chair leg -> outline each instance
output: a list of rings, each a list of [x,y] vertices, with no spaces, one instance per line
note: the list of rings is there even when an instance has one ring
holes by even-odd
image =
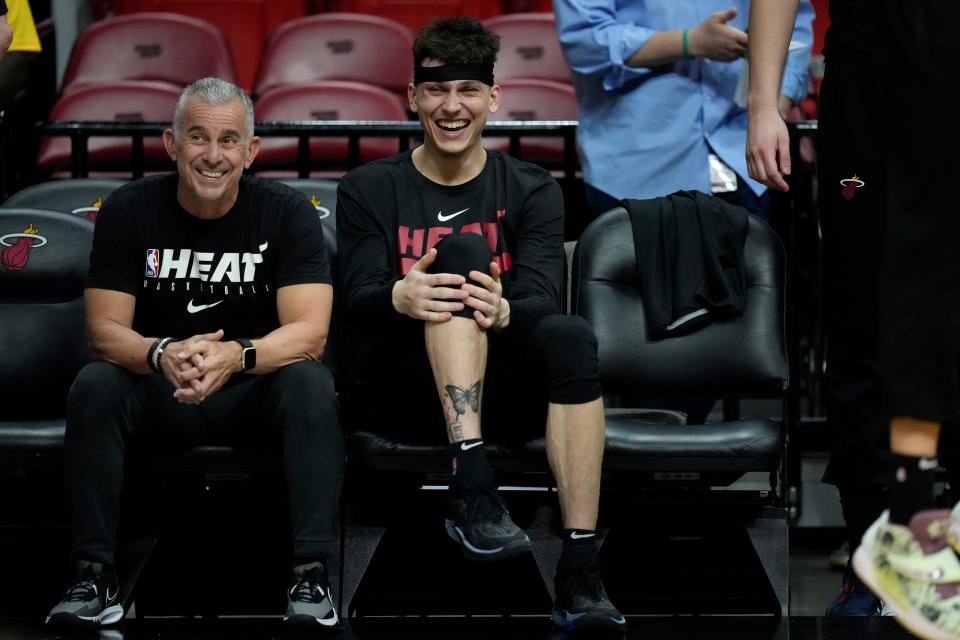
[[[352,600],[356,592],[386,530],[386,527],[364,526],[351,523],[348,515],[344,522],[340,556],[342,560],[340,575],[341,588],[339,609],[341,619],[345,620],[350,617],[353,611]]]
[[[746,530],[779,604],[779,614],[783,620],[789,617],[789,531],[786,508],[764,508],[755,519],[745,525]]]

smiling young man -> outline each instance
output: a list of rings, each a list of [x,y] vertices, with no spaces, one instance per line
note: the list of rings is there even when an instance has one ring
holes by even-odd
[[[293,525],[293,571],[288,597],[287,619],[331,627],[339,622],[329,592],[324,561],[333,553],[335,510],[342,481],[344,453],[332,375],[322,361],[332,304],[329,268],[316,211],[301,194],[277,183],[241,175],[257,155],[260,141],[253,133],[253,105],[242,90],[218,78],[205,78],[184,89],[176,105],[172,129],[164,131],[164,145],[177,166],[176,173],[137,180],[115,191],[99,211],[84,299],[88,339],[99,361],[82,368],[68,396],[64,456],[67,496],[73,517],[75,577],[61,602],[50,611],[48,623],[100,625],[118,622],[123,616],[114,566],[115,530],[127,448],[178,452],[208,442],[245,446],[281,442]]]
[[[349,384],[345,396],[359,427],[398,439],[436,442],[445,426],[453,463],[445,529],[469,559],[496,560],[530,551],[530,540],[514,522],[501,496],[483,444],[484,438],[519,445],[546,432],[547,456],[557,484],[564,527],[563,548],[556,575],[555,623],[568,628],[597,627],[622,628],[626,622],[608,598],[601,582],[595,537],[604,436],[604,423],[595,336],[582,318],[561,315],[563,268],[563,202],[559,186],[545,169],[482,148],[481,135],[489,114],[499,108],[501,90],[492,77],[499,39],[472,17],[436,19],[422,30],[414,45],[414,78],[408,89],[410,108],[419,115],[425,142],[413,151],[362,166],[346,175],[338,189],[338,245],[352,331]]]

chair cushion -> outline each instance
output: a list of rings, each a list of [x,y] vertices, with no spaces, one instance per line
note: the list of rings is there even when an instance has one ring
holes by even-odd
[[[65,429],[65,421],[62,417],[58,419],[26,420],[0,420],[0,452],[7,453],[17,452],[36,453],[57,453],[62,449]]]
[[[422,472],[431,473],[445,473],[450,471],[450,453],[445,442],[427,444],[404,442],[369,431],[358,430],[350,434],[347,440],[350,454],[350,463],[367,469]],[[543,438],[537,438],[519,446],[510,446],[489,442],[484,444],[491,463],[499,471],[533,471],[546,469],[546,445]],[[635,429],[639,423],[644,428],[654,427],[661,428],[683,426],[683,413],[657,409],[633,409],[623,421],[632,420]],[[623,410],[613,409],[610,414],[616,416],[623,415]],[[610,424],[608,420],[608,448]]]
[[[755,471],[776,469],[782,450],[779,423],[763,418],[747,418],[735,421],[695,425],[646,424],[638,422],[637,418],[627,413],[615,416],[608,415],[605,457],[605,466],[618,469],[721,470]]]

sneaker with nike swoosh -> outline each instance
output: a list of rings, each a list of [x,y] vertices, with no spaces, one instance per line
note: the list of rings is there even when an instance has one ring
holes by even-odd
[[[73,582],[67,590],[63,598],[49,613],[45,622],[49,625],[73,627],[93,627],[114,624],[120,621],[124,614],[122,605],[118,600],[118,582],[116,574],[111,567],[99,563],[80,560],[77,564]]]
[[[552,618],[553,623],[569,632],[588,630],[593,632],[610,631],[621,633],[625,630],[626,620],[610,600],[606,592],[600,576],[599,558],[595,558],[590,565],[577,566],[564,570],[559,567],[554,581],[555,591],[555,600]]]
[[[531,543],[527,534],[514,523],[506,505],[494,488],[484,487],[475,491],[463,494],[452,492],[448,502],[448,516],[445,522],[448,535],[462,547],[463,555],[470,559],[482,561],[497,561],[530,552]]]
[[[287,625],[311,627],[334,628],[339,626],[339,619],[330,590],[329,581],[325,566],[321,561],[294,566],[291,579],[291,585],[287,593],[287,608],[284,620]]]

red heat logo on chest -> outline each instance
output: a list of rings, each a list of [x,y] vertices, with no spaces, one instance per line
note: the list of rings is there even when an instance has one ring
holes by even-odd
[[[491,222],[484,223],[476,222],[458,228],[441,226],[422,228],[412,228],[401,225],[398,229],[398,248],[401,274],[406,275],[417,261],[444,237],[456,233],[473,233],[484,237],[494,255],[493,260],[498,266],[501,272],[509,272],[512,267],[512,260],[510,254],[505,251],[498,254],[497,249],[499,241],[499,229],[497,223]],[[502,217],[498,210],[498,218]]]

